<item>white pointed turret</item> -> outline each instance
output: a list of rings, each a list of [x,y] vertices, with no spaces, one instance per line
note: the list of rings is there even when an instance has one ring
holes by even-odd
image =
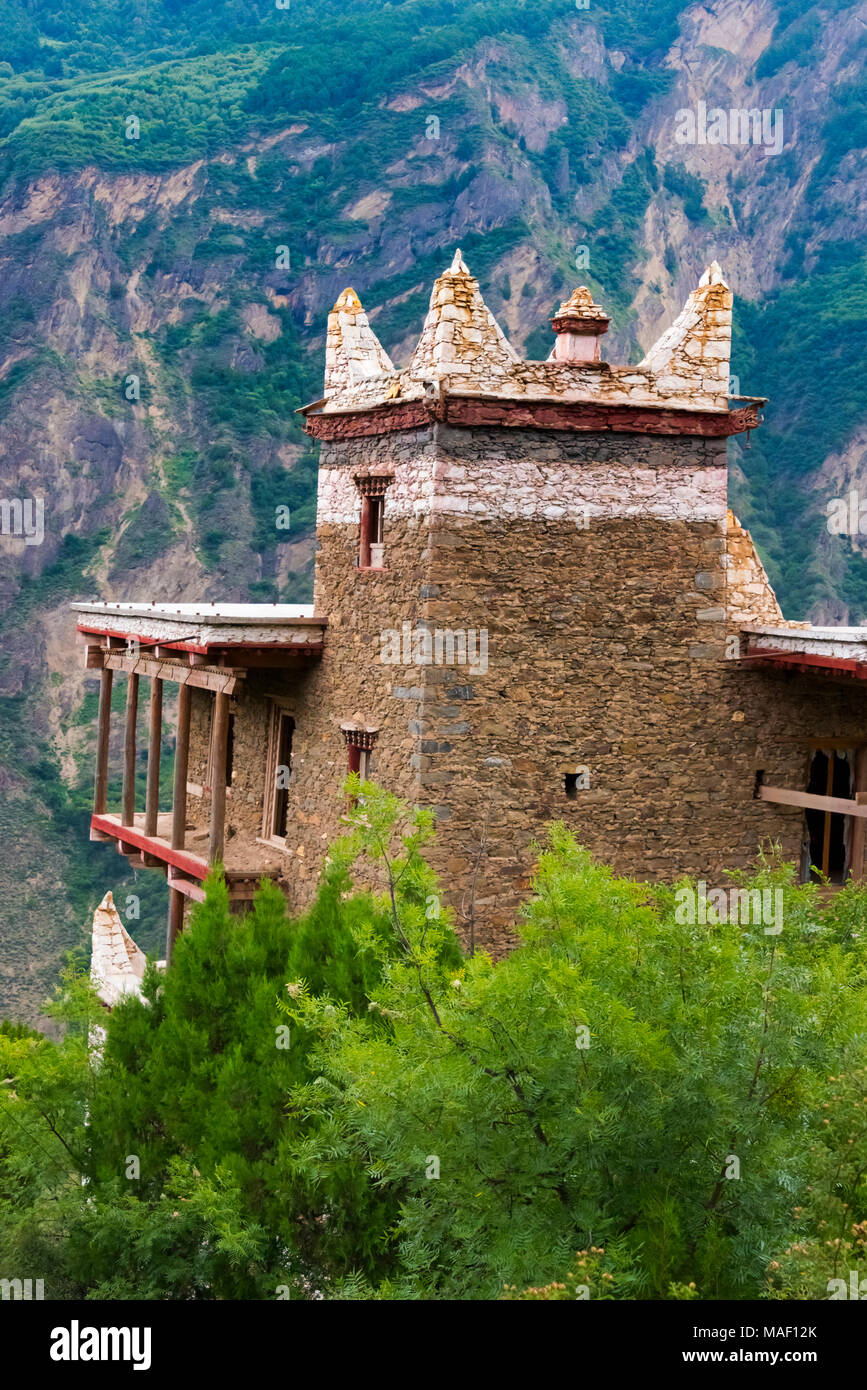
[[[109,890],[95,911],[92,926],[92,954],[90,971],[91,979],[101,1000],[111,1009],[123,998],[130,994],[141,996],[141,982],[145,972],[146,957],[126,931],[113,901],[113,895]]]
[[[328,319],[326,346],[325,394],[329,396],[348,389],[362,381],[394,373],[394,366],[371,328],[358,296],[352,288],[347,288],[339,296]]]
[[[506,377],[519,358],[483,300],[477,280],[471,274],[458,248],[449,268],[434,284],[427,317],[409,369],[409,376],[415,380],[435,379],[448,373],[478,379],[480,383]]]
[[[637,370],[653,373],[659,393],[710,398],[715,405],[726,408],[730,365],[732,310],[733,296],[715,260],[704,272],[697,287],[690,295],[680,314],[638,365]]]

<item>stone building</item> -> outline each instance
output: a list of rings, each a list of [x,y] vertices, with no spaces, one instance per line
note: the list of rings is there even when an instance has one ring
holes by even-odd
[[[89,667],[100,672],[101,690],[92,838],[113,840],[133,861],[165,871],[172,891],[167,955],[182,924],[185,899],[199,897],[209,862],[224,863],[231,897],[244,902],[261,875],[280,882],[295,909],[310,901],[327,844],[339,833],[344,776],[353,768],[435,812],[438,830],[430,855],[466,939],[497,954],[508,946],[516,905],[529,886],[533,839],[552,819],[563,819],[597,857],[630,876],[665,880],[687,872],[720,884],[724,870],[751,864],[762,841],[776,841],[806,876],[819,867],[835,882],[863,874],[867,781],[867,629],[824,629],[785,621],[748,534],[727,509],[726,439],[759,426],[762,398],[728,397],[732,294],[713,263],[675,321],[637,366],[611,366],[600,351],[609,319],[583,286],[559,307],[547,361],[523,361],[505,339],[459,253],[436,283],[418,347],[405,371],[393,367],[352,290],[344,290],[328,320],[324,396],[303,409],[308,433],[320,442],[315,591],[312,607],[220,604],[82,603],[74,605]],[[112,673],[127,677],[124,793],[119,810],[106,808]],[[172,809],[157,804],[164,680],[180,687]],[[134,806],[136,712],[140,677],[150,680],[151,729],[146,806]]]

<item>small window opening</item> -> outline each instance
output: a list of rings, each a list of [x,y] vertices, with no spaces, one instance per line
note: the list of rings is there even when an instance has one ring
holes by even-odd
[[[370,538],[372,544],[383,544],[384,496],[375,496],[370,498]]]
[[[359,563],[360,568],[381,568],[383,564],[384,495],[370,495],[363,498],[361,528]]]
[[[573,800],[577,800],[579,777],[579,773],[567,773],[564,775],[565,793],[567,798]]]
[[[348,757],[347,764],[349,773],[357,772],[362,780],[369,780],[371,767],[371,750],[363,748],[355,744],[350,743],[347,748]]]

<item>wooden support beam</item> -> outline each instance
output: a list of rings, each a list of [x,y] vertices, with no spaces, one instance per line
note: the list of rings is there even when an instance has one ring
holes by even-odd
[[[853,819],[850,849],[850,877],[857,881],[863,881],[865,877],[865,849],[867,845],[867,822],[862,818]],[[854,775],[855,798],[859,805],[867,804],[867,748],[861,747],[856,750]]]
[[[144,832],[150,836],[156,836],[159,808],[159,789],[162,725],[163,681],[157,677],[151,677],[148,757]]]
[[[165,957],[167,966],[171,960],[174,944],[183,929],[184,921],[185,895],[181,892],[174,888],[169,888],[169,909]]]
[[[229,696],[225,693],[216,693],[214,699],[214,719],[213,730],[211,811],[208,860],[211,865],[222,861],[224,850],[228,736],[229,722]]]
[[[760,785],[758,789],[758,799],[769,802],[847,815],[859,818],[867,818],[867,804],[844,798],[807,793],[784,788]]]
[[[137,720],[139,676],[131,672],[127,679],[127,692],[122,803],[122,824],[129,825],[134,824],[135,804],[136,724]]]
[[[191,693],[189,685],[183,684],[179,687],[178,712],[178,724],[175,749],[174,780],[172,814],[172,848],[183,850],[185,843],[188,760],[189,756]]]
[[[102,814],[106,811],[108,774],[111,698],[113,674],[111,669],[103,669],[100,674],[100,687],[97,729],[97,740],[93,814]]]
[[[190,899],[197,902],[204,902],[206,895],[201,883],[170,869],[168,876],[168,881],[170,889],[178,892]]]
[[[130,656],[124,652],[105,652],[104,657],[104,668],[142,675],[211,690],[233,693],[236,681],[243,678],[243,671],[236,669],[223,669],[210,666],[203,668],[193,668],[177,657]]]

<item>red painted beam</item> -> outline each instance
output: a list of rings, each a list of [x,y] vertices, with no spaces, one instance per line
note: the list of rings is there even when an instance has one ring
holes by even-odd
[[[312,436],[324,440],[373,436],[404,430],[425,428],[436,420],[458,427],[493,426],[579,432],[615,432],[724,438],[760,426],[759,408],[755,403],[735,410],[714,411],[599,402],[486,398],[444,394],[436,404],[423,401],[389,403],[335,414],[316,414],[306,417],[305,431]]]
[[[753,661],[760,665],[796,670],[808,674],[818,671],[848,675],[860,680],[867,680],[867,663],[850,658],[843,658],[811,653],[789,652],[774,648],[751,648],[741,660],[746,661]]]
[[[167,840],[147,835],[132,825],[121,826],[119,818],[109,815],[101,815],[94,814],[91,818],[91,829],[99,831],[125,844],[130,844],[172,866],[192,878],[202,880],[206,877],[209,867],[205,860],[181,850],[173,849]]]
[[[119,638],[125,641],[137,642],[143,650],[143,654],[148,655],[147,649],[155,646],[180,652],[207,655],[209,648],[188,641],[180,642],[174,642],[161,639],[147,639],[143,641],[140,633],[129,633],[78,622],[77,631],[84,635],[94,635]]]

